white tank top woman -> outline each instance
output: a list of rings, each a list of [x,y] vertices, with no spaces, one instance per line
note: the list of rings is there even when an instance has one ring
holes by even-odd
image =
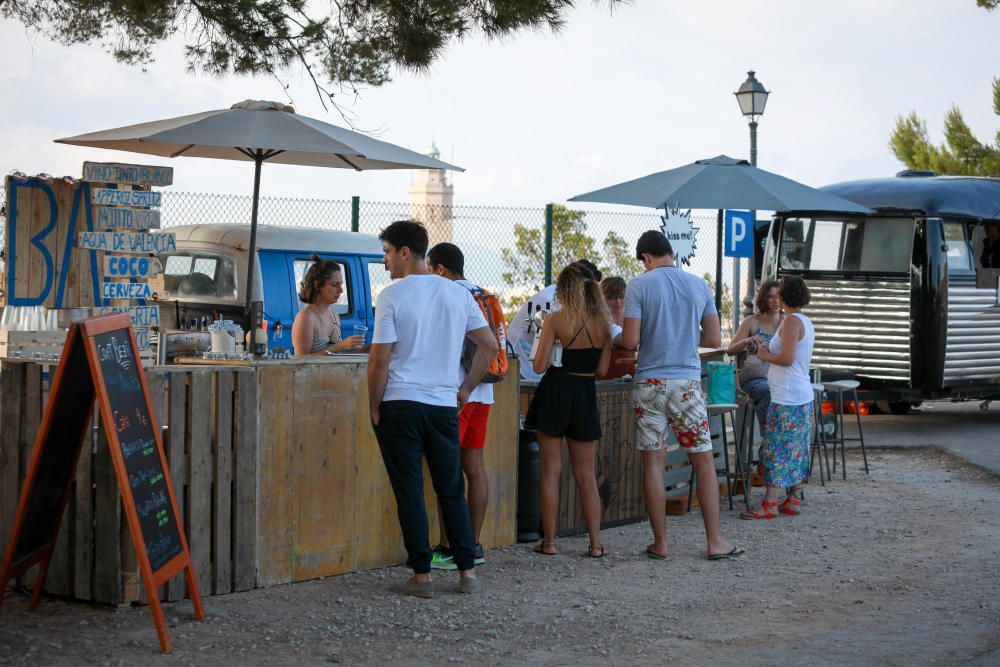
[[[770,364],[767,377],[771,393],[771,402],[779,404],[793,406],[803,405],[815,400],[809,371],[815,338],[815,331],[811,320],[803,314],[796,312],[791,315],[800,320],[804,328],[803,337],[797,342],[794,361],[788,366]],[[780,336],[781,328],[770,341],[768,348],[771,353],[780,355],[783,343]]]

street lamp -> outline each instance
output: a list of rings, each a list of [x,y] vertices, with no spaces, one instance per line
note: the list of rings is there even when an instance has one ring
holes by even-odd
[[[770,93],[755,77],[755,72],[750,70],[747,78],[734,94],[736,97],[743,115],[748,118],[750,133],[750,162],[752,166],[757,167],[757,120],[763,113]],[[743,300],[745,317],[753,314],[753,308],[755,284],[755,267],[756,239],[754,239],[754,251],[748,259],[748,280],[746,296]],[[755,235],[755,222],[753,228],[750,233]],[[752,218],[756,221],[756,214],[754,210]]]
[[[757,149],[756,142],[757,120],[763,113],[770,92],[756,79],[754,71],[748,71],[748,77],[734,94],[740,106],[742,114],[749,119],[750,135],[750,160],[752,167],[757,165]]]

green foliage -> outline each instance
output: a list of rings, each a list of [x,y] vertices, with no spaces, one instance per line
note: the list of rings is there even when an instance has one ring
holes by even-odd
[[[640,273],[643,265],[634,258],[633,251],[625,240],[613,230],[608,233],[603,241],[599,253],[596,240],[587,233],[586,212],[572,209],[556,204],[553,208],[553,238],[552,261],[553,280],[566,265],[580,258],[586,258],[598,265],[604,276],[619,276],[628,280]],[[525,293],[508,298],[504,304],[512,310],[506,314],[509,320],[517,309],[529,297],[544,286],[544,225],[542,221],[536,228],[518,224],[514,226],[514,246],[501,249],[501,255],[506,269],[501,276],[508,286],[526,289]]]
[[[734,301],[730,286],[724,282],[722,287],[720,315],[720,324],[724,339],[731,337],[734,333],[732,329]],[[708,284],[714,299],[715,289],[715,283],[714,279],[710,273],[706,273],[702,276]]]
[[[913,112],[906,116],[898,117],[889,144],[894,155],[909,168],[935,171],[942,174],[990,176],[1000,176],[1000,133],[998,131],[993,145],[984,144],[977,139],[965,122],[959,109],[953,106],[947,113],[945,119],[945,143],[934,147],[929,138],[926,123]],[[1000,78],[994,78],[993,83],[993,111],[1000,117]],[[995,8],[1000,0],[990,0]]]
[[[990,11],[997,8],[1000,4],[1000,0],[977,0],[977,5]]]
[[[319,82],[320,76],[338,88],[348,87],[356,92],[358,85],[379,86],[390,80],[392,67],[424,71],[443,54],[449,44],[477,30],[493,40],[523,29],[546,27],[557,32],[565,22],[564,14],[574,6],[573,0],[332,0],[328,3],[303,0],[0,0],[0,17],[13,19],[53,40],[66,44],[101,43],[119,62],[143,66],[153,61],[159,43],[179,33],[185,35],[188,69],[219,75],[235,74],[280,76],[292,63],[300,63],[312,79],[322,99],[333,101],[334,94]],[[606,0],[612,6],[622,0]]]

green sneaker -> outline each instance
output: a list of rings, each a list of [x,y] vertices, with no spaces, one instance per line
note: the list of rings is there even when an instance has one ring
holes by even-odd
[[[432,547],[432,555],[431,568],[439,570],[457,570],[457,565],[455,564],[452,551],[447,547],[439,544]]]
[[[481,544],[477,543],[474,549],[474,565],[482,565],[486,563],[484,556],[484,550]]]

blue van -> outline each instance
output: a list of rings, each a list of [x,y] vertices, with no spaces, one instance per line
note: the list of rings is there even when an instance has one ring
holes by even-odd
[[[375,236],[350,232],[297,227],[259,225],[257,229],[253,293],[250,301],[263,301],[264,318],[268,321],[269,347],[291,347],[291,325],[297,313],[305,306],[297,297],[298,288],[314,254],[342,265],[345,291],[339,302],[330,308],[340,316],[343,329],[349,333],[354,325],[364,325],[373,328],[373,305],[377,293],[391,281],[382,261],[383,255],[381,242]],[[189,328],[191,321],[200,322],[204,317],[243,320],[250,225],[202,224],[172,227],[165,230],[175,234],[176,250],[159,256],[163,269],[162,284],[158,286],[161,329]]]

